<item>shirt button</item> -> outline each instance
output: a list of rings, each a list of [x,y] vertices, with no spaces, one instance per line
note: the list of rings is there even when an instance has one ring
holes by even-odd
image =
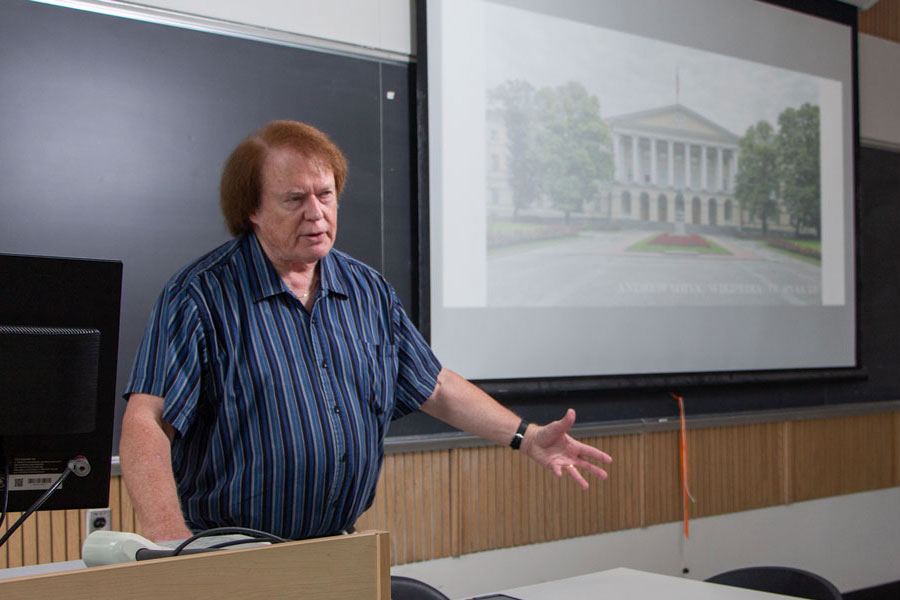
[[[334,412],[337,414],[340,414],[341,412],[341,410],[339,406],[335,406],[334,408]]]
[[[322,368],[326,368],[327,370],[328,365],[326,360],[322,360],[321,364]]]

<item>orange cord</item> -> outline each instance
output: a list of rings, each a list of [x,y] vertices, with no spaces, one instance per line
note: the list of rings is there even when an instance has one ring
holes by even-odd
[[[687,437],[684,404],[682,397],[671,392],[671,396],[678,401],[680,421],[680,435],[679,442],[681,479],[683,496],[683,532],[686,539],[690,537],[689,518],[689,501],[693,502],[694,499],[689,490],[688,465]]]

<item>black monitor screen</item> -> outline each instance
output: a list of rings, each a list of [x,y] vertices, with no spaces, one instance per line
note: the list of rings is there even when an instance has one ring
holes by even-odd
[[[55,482],[72,459],[90,466],[87,475],[69,477],[41,508],[46,509],[71,509],[107,506],[111,463],[122,274],[122,263],[113,261],[42,257],[0,254],[0,394],[0,453],[10,472],[5,480],[0,468],[0,492],[9,487],[8,510],[25,511]]]

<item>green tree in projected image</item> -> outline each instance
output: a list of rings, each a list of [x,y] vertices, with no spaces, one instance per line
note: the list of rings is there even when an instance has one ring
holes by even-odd
[[[527,82],[515,79],[497,87],[491,93],[491,100],[503,107],[503,120],[506,130],[511,158],[509,162],[510,181],[513,197],[514,217],[518,216],[519,211],[532,206],[537,199],[539,191],[538,176],[538,162],[535,139],[535,88]]]
[[[540,195],[546,198],[554,209],[563,212],[567,222],[571,213],[583,211],[585,202],[597,197],[599,183],[611,181],[613,174],[610,132],[600,115],[600,105],[597,98],[589,94],[581,84],[572,82],[556,87],[546,87],[538,90],[524,81],[509,81],[493,90],[491,96],[502,108],[509,144],[509,167],[515,212],[533,205]]]
[[[819,107],[806,103],[798,109],[788,108],[778,116],[779,131],[776,137],[776,154],[783,199],[795,230],[795,236],[799,236],[801,228],[810,228],[815,230],[816,237],[820,237],[820,182]]]
[[[776,214],[777,209],[776,196],[778,190],[777,161],[774,130],[769,122],[761,121],[749,128],[739,142],[740,154],[740,161],[736,179],[735,196],[740,203],[742,208],[750,217],[761,221],[763,238],[768,235],[768,223]]]
[[[554,207],[564,212],[567,222],[571,212],[581,212],[586,201],[594,198],[598,192],[598,181],[611,181],[613,173],[613,159],[611,151],[611,136],[601,117],[599,100],[594,96],[589,95],[582,85],[571,82],[555,88],[543,88],[537,94],[535,102],[538,118],[537,143],[538,163],[540,167],[539,189],[550,198]]]
[[[806,102],[799,109],[787,108],[778,116],[778,130],[765,120],[750,127],[739,142],[740,160],[736,181],[735,196],[748,216],[761,220],[763,237],[768,236],[768,222],[777,215],[780,203],[789,218],[796,238],[811,230],[815,238],[820,238],[821,191],[820,173],[819,108]]]

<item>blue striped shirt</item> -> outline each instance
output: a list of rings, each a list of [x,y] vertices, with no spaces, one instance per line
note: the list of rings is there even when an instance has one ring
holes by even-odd
[[[217,526],[245,526],[296,539],[333,534],[352,525],[373,500],[383,458],[383,440],[391,419],[415,411],[434,389],[440,364],[404,312],[390,285],[374,270],[334,249],[320,261],[319,289],[312,310],[307,312],[282,281],[252,233],[230,241],[183,269],[167,283],[150,317],[125,394],[144,393],[165,398],[163,418],[178,431],[172,446],[173,468],[186,522],[195,531]]]

